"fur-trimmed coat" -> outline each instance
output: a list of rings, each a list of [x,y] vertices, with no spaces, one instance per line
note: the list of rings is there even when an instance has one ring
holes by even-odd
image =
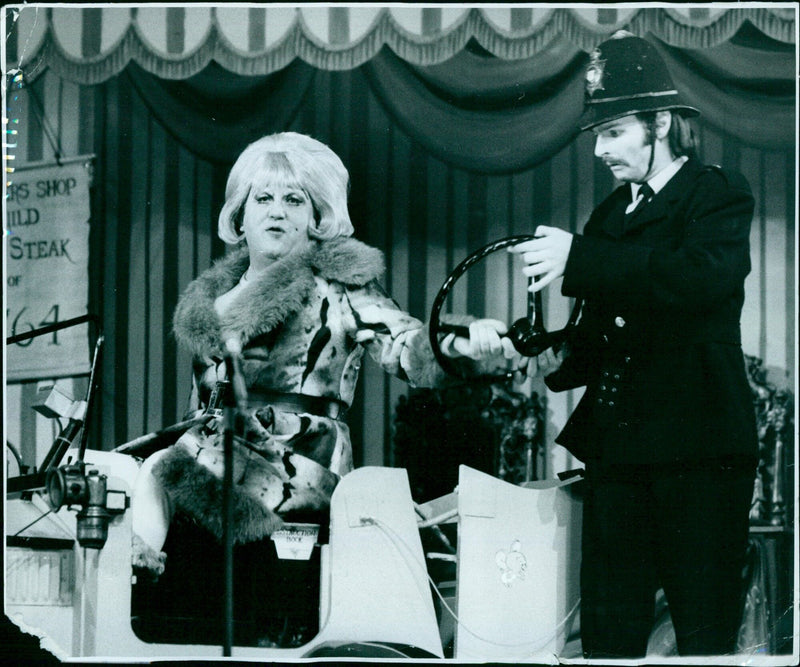
[[[428,342],[427,327],[400,309],[376,282],[385,269],[381,252],[349,237],[311,244],[308,250],[279,260],[258,277],[247,282],[221,318],[214,308],[215,299],[235,287],[250,264],[246,246],[222,258],[191,283],[181,297],[174,314],[174,332],[179,343],[193,353],[197,409],[206,406],[218,380],[224,377],[223,342],[235,336],[242,342],[242,372],[248,391],[284,392],[331,398],[350,406],[365,350],[387,371],[417,386],[433,386],[443,378]],[[257,539],[272,532],[286,515],[326,509],[337,480],[353,468],[349,431],[345,422],[315,415],[286,412],[249,400],[245,422],[246,444],[235,447],[235,539],[240,542]],[[174,507],[185,511],[216,534],[221,535],[222,426],[219,421],[189,430],[154,468],[154,474],[162,481]]]

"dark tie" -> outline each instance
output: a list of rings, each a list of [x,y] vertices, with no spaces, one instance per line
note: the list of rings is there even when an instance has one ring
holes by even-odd
[[[640,186],[638,194],[638,202],[633,210],[626,214],[626,220],[635,215],[644,207],[654,194],[652,187],[646,182]]]

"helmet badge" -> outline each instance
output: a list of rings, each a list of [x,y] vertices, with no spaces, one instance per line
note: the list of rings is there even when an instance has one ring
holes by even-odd
[[[586,71],[586,92],[590,97],[598,90],[604,89],[603,82],[604,71],[606,60],[600,59],[601,53],[599,49],[594,49],[590,56],[590,61]]]

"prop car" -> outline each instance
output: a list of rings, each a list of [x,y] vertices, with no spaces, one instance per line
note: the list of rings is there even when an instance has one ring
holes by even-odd
[[[102,339],[99,335],[86,400],[78,403],[48,398],[47,414],[65,425],[38,473],[6,479],[6,614],[23,629],[42,637],[42,646],[61,658],[128,659],[189,658],[228,656],[268,661],[326,657],[453,658],[460,660],[556,661],[569,635],[578,605],[580,501],[576,479],[513,485],[463,465],[459,470],[459,485],[454,492],[419,506],[412,500],[405,470],[365,466],[342,478],[332,496],[329,527],[290,523],[270,537],[280,558],[289,561],[316,560],[317,631],[297,645],[278,648],[268,642],[242,641],[231,572],[236,567],[232,550],[225,553],[224,569],[207,561],[207,552],[194,554],[203,574],[184,583],[186,595],[207,579],[226,579],[216,620],[160,616],[155,623],[143,623],[149,605],[135,599],[146,585],[133,568],[130,497],[140,463],[141,441],[110,452],[87,449],[84,422],[90,406]],[[532,330],[514,335],[529,353],[563,338],[549,336],[536,321]],[[442,288],[432,319],[439,332],[439,310],[449,288],[470,264],[501,246],[491,245],[465,260]],[[202,622],[219,628],[219,632],[186,632],[168,642],[160,628],[191,628]],[[182,423],[145,439],[150,444],[187,426]],[[288,590],[273,590],[276,600],[293,594]],[[423,550],[423,540],[445,550]],[[251,577],[260,577],[256,564]],[[455,536],[456,548],[446,534]]]
[[[468,660],[553,658],[564,646],[578,598],[576,559],[580,521],[579,502],[571,482],[533,483],[532,488],[516,487],[464,466],[456,493],[415,508],[404,469],[366,467],[354,471],[343,478],[332,497],[329,544],[310,546],[320,550],[319,631],[311,641],[294,649],[233,646],[232,657],[277,660],[330,656],[444,657],[444,647],[455,628],[454,657]],[[6,614],[22,628],[45,637],[43,646],[61,658],[109,658],[210,657],[224,654],[219,644],[147,643],[134,632],[131,610],[133,582],[129,497],[138,466],[133,456],[88,450],[85,457],[86,485],[106,486],[103,498],[96,491],[77,512],[65,506],[53,513],[43,492],[9,499],[7,506]],[[443,521],[458,521],[457,580],[432,589],[419,533]],[[303,550],[306,536],[289,525],[285,535],[274,536],[290,549]],[[76,475],[67,484],[80,484]]]

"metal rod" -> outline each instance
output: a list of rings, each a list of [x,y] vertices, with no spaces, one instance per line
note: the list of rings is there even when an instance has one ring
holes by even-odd
[[[223,621],[224,627],[223,656],[231,657],[234,639],[234,630],[233,607],[234,603],[233,558],[234,505],[233,500],[233,472],[234,460],[233,451],[237,425],[238,403],[234,383],[242,381],[238,371],[235,355],[228,349],[225,358],[226,378],[229,384],[219,389],[222,393],[224,434],[223,441],[223,460],[224,464],[223,485],[223,575],[224,582],[223,595]]]
[[[46,484],[46,474],[42,472],[37,472],[9,478],[6,481],[6,493],[11,494],[44,488]]]
[[[233,424],[230,427],[226,426],[224,436],[224,469],[223,492],[224,526],[224,609],[224,633],[223,656],[228,657],[232,656],[232,648],[234,639],[233,616],[233,504],[232,500],[233,490]],[[232,407],[225,410],[236,411]]]
[[[11,336],[6,338],[6,344],[9,345],[67,328],[88,322],[92,322],[96,324],[98,319],[96,315],[89,314],[73,318],[24,333]]]
[[[457,516],[458,514],[458,509],[456,508],[425,520],[417,522],[418,528],[424,528],[434,526],[449,520]]]
[[[46,472],[49,468],[56,467],[60,464],[61,460],[77,436],[83,424],[83,420],[74,419],[70,419],[67,424],[61,431],[54,442],[42,463],[40,467],[41,471]]]
[[[91,410],[94,404],[93,397],[95,393],[96,385],[97,371],[101,358],[101,352],[104,341],[104,335],[99,335],[96,341],[90,376],[86,396],[86,407],[83,422],[83,429],[81,434],[78,460],[83,460],[88,441],[89,421]]]

